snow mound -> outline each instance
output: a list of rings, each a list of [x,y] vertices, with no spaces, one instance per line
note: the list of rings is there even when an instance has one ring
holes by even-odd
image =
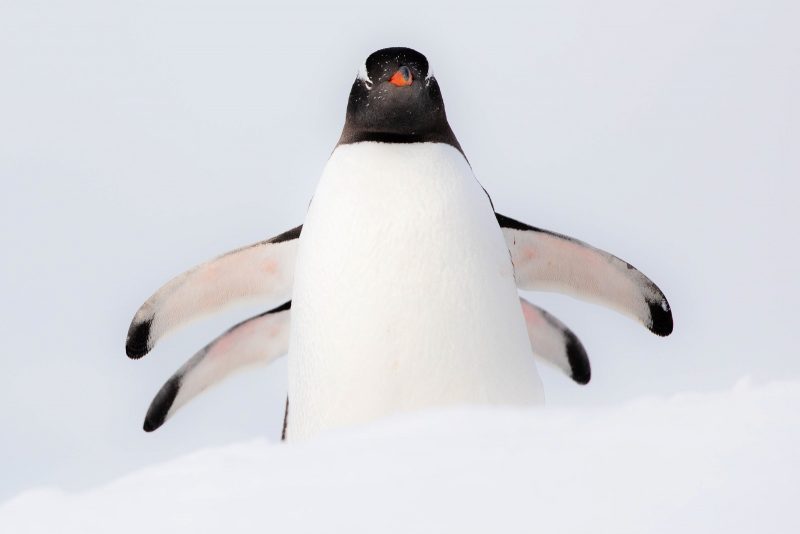
[[[800,493],[800,383],[777,383],[755,388],[744,383],[727,392],[642,400],[626,405],[584,409],[550,409],[528,410],[469,408],[401,416],[370,426],[334,433],[298,446],[260,440],[203,451],[134,473],[103,487],[75,495],[51,488],[26,492],[0,507],[0,533],[133,533],[368,532],[372,533],[449,532],[607,532],[611,533],[692,532],[800,532],[800,518],[793,510]]]

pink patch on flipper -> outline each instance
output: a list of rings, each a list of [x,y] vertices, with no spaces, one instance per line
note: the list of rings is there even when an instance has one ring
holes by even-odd
[[[535,248],[533,247],[523,247],[522,252],[522,257],[524,260],[529,261],[535,258],[537,254]]]
[[[263,333],[264,337],[270,338],[274,338],[278,336],[283,329],[282,325],[273,325],[266,329]]]
[[[278,270],[278,263],[274,260],[266,260],[262,265],[262,271],[268,274],[275,274]]]
[[[542,320],[540,313],[534,308],[530,305],[526,304],[522,304],[523,313],[527,324],[539,324]]]
[[[218,275],[219,265],[216,263],[210,263],[202,268],[200,274],[200,278],[203,283],[207,283],[214,279]]]
[[[213,355],[223,355],[235,347],[242,339],[253,335],[254,331],[258,329],[261,321],[255,320],[241,326],[234,332],[223,336],[214,346],[212,350]]]

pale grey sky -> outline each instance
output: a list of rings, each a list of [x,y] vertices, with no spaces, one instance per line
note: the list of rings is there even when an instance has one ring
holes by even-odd
[[[542,374],[551,405],[614,403],[637,397],[726,388],[746,376],[758,383],[800,375],[796,328],[799,175],[800,7],[792,2],[673,1],[529,2],[522,7],[495,1],[481,9],[416,2],[271,6],[264,2],[19,2],[0,4],[0,152],[3,321],[0,360],[0,501],[28,487],[50,483],[80,489],[150,462],[202,447],[259,435],[278,438],[285,395],[285,362],[236,377],[199,398],[153,435],[140,430],[146,407],[160,386],[194,351],[238,319],[261,310],[260,306],[243,307],[195,324],[166,340],[146,359],[134,363],[124,356],[124,341],[130,319],[142,301],[163,282],[201,260],[298,225],[342,125],[347,94],[360,62],[374,49],[402,44],[427,54],[442,88],[450,121],[478,177],[501,213],[590,242],[635,264],[663,289],[673,306],[676,333],[664,340],[613,312],[555,294],[526,295],[567,323],[584,342],[593,364],[592,384],[581,388],[549,369]]]

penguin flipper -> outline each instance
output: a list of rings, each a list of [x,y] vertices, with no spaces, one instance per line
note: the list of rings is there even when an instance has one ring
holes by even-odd
[[[157,429],[179,409],[208,388],[220,382],[237,370],[255,364],[268,364],[288,351],[291,300],[283,305],[253,317],[237,324],[215,339],[194,355],[172,375],[159,391],[151,403],[146,415],[143,427],[145,431],[151,432]]]
[[[628,263],[612,255],[573,238],[530,226],[500,214],[496,213],[510,252],[518,288],[529,290],[541,290],[562,292],[580,299],[597,302],[636,319],[658,336],[667,336],[673,331],[673,321],[670,306],[662,291],[647,277]]]
[[[137,311],[130,325],[126,342],[126,354],[134,360],[147,354],[163,335],[195,318],[217,311],[226,305],[242,299],[263,296],[274,297],[278,302],[290,298],[298,240],[302,229],[301,225],[273,238],[234,250],[197,266],[169,281],[151,296]]]
[[[575,334],[563,323],[551,314],[520,297],[523,313],[532,349],[536,356],[560,369],[577,383],[583,385],[589,383],[591,376],[591,371],[588,356],[582,344]]]

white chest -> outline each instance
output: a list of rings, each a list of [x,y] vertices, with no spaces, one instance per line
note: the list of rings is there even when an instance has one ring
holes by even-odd
[[[289,438],[304,437],[331,427],[360,422],[401,410],[458,403],[532,403],[541,400],[541,387],[532,358],[516,290],[509,254],[487,197],[461,154],[450,145],[362,143],[338,147],[328,162],[308,212],[300,240],[294,284],[289,364]]]

